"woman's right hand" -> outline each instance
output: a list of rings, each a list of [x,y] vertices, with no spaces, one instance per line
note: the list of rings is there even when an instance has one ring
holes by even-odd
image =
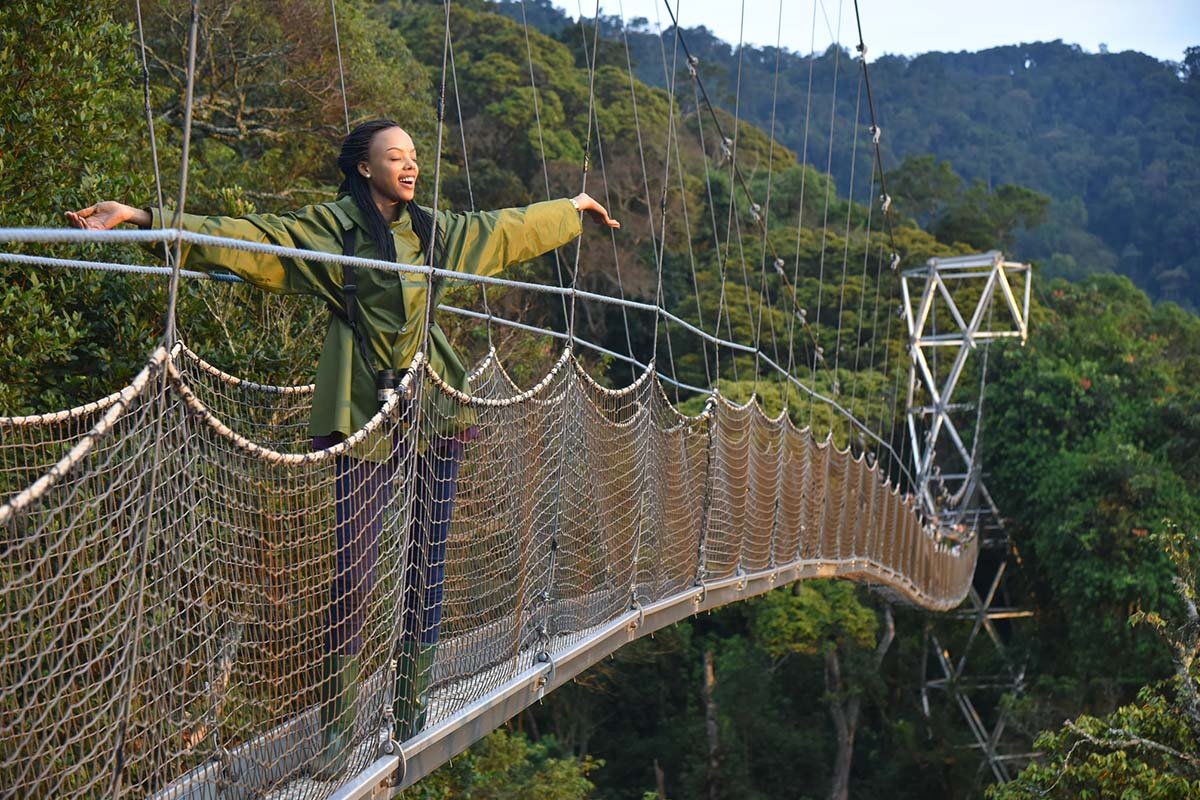
[[[66,216],[75,228],[98,230],[108,230],[126,222],[131,222],[143,228],[149,227],[152,221],[150,214],[146,211],[115,201],[103,201],[80,210],[64,212]]]

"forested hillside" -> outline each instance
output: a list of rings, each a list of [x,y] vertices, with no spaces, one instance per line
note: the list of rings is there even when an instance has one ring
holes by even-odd
[[[886,165],[895,170],[912,157],[934,156],[969,185],[979,180],[988,188],[1018,183],[1053,199],[1045,224],[1020,236],[1013,255],[1038,262],[1045,274],[1074,277],[1107,270],[1127,275],[1155,299],[1172,299],[1194,309],[1200,306],[1200,148],[1200,47],[1180,54],[1181,63],[1161,62],[1137,52],[1092,54],[1060,41],[1013,45],[972,53],[929,53],[910,58],[888,55],[887,31],[874,29],[869,18],[863,20]],[[776,136],[799,153],[807,147],[807,161],[824,170],[829,163],[842,191],[848,191],[850,127],[856,115],[858,80],[851,39],[810,61],[805,54],[759,47],[735,48],[736,29],[716,33],[701,27],[684,32],[710,91],[730,113],[737,105],[741,116],[766,130],[776,109]],[[674,43],[670,31],[661,40],[651,22],[630,19],[625,31],[616,17],[604,19],[602,30],[616,42],[626,35],[638,77],[652,85],[667,85],[664,52],[670,60]],[[561,32],[570,21],[547,0],[524,2],[528,23]],[[522,3],[504,0],[496,5],[501,12],[520,20]],[[899,211],[914,217],[922,213],[920,204],[898,202]],[[686,86],[688,77],[681,67],[675,80]]]
[[[1002,628],[1028,670],[1027,692],[1014,700],[1011,729],[1026,749],[1042,730],[1047,768],[1003,797],[1075,797],[1083,790],[1117,789],[1128,775],[1174,787],[1160,796],[1186,798],[1200,783],[1187,689],[1200,667],[1187,616],[1200,556],[1200,319],[1162,296],[1200,306],[1196,211],[1200,209],[1200,76],[1133,54],[1090,55],[1058,43],[873,62],[872,75],[899,218],[894,234],[902,264],[999,245],[1038,265],[1030,345],[993,350],[985,428],[987,477],[1021,554],[1011,601],[1037,611],[1035,620]],[[448,82],[441,199],[446,208],[495,208],[578,192],[589,153],[588,187],[625,225],[613,238],[589,229],[579,261],[579,287],[654,301],[656,253],[662,252],[665,304],[682,317],[743,342],[786,330],[801,307],[814,327],[846,330],[834,342],[800,326],[771,344],[795,354],[796,373],[866,417],[883,420],[904,412],[882,364],[906,363],[893,277],[883,268],[882,305],[870,312],[875,286],[841,265],[875,264],[890,243],[876,216],[868,232],[870,156],[865,111],[853,125],[857,70],[844,51],[816,59],[809,142],[803,143],[809,61],[784,53],[777,142],[755,124],[768,121],[776,53],[745,51],[737,156],[755,198],[771,197],[766,242],[752,225],[726,239],[725,219],[752,217],[749,202],[733,192],[718,142],[699,143],[700,109],[684,101],[673,140],[659,39],[644,26],[629,32],[636,78],[631,82],[621,40],[602,41],[593,85],[584,51],[591,29],[570,25],[543,0],[526,4],[533,31],[481,0],[453,4],[455,73]],[[838,756],[847,757],[850,797],[979,797],[987,780],[955,706],[935,701],[926,716],[918,692],[928,625],[955,648],[968,632],[960,622],[907,609],[856,584],[812,581],[678,625],[626,648],[406,794],[418,798],[828,798]],[[131,3],[15,0],[0,6],[0,108],[0,226],[62,224],[62,212],[109,196],[149,205],[155,190]],[[279,211],[333,196],[343,113],[328,0],[205,0],[187,206],[200,213]],[[158,278],[0,266],[0,415],[58,410],[122,387],[161,336],[166,285]],[[441,78],[443,6],[414,0],[337,0],[350,117],[394,116],[414,135],[424,168],[417,199],[432,203],[436,88]],[[188,282],[180,296],[179,323],[190,344],[215,364],[258,381],[310,381],[328,311],[305,298],[271,296],[245,287]],[[177,194],[182,122],[182,58],[187,2],[143,0],[155,127],[167,202]],[[559,352],[560,340],[444,317],[449,334],[473,358],[494,344],[520,383],[536,381]],[[625,317],[613,306],[581,304],[579,326],[588,339],[647,360],[655,348],[653,317]],[[731,47],[704,30],[687,33],[715,96],[730,109],[738,62]],[[749,357],[722,356],[719,389],[738,400],[757,393],[773,412],[786,400]],[[562,302],[493,288],[488,307],[499,315],[563,329]],[[717,357],[697,340],[676,336],[669,362],[686,383],[717,383]],[[1060,723],[1087,713],[1160,746],[1085,744]],[[515,268],[516,277],[556,284],[566,266],[549,257]],[[656,213],[669,141],[686,177],[671,175],[665,232]],[[830,414],[789,398],[790,413],[849,442]],[[601,381],[626,385],[629,366],[580,351]],[[130,247],[91,247],[87,257],[157,264],[153,255]],[[795,296],[773,268],[768,245],[798,267]],[[450,301],[482,310],[478,288],[461,288]],[[840,72],[832,157],[828,90]],[[1164,624],[1128,625],[1134,612],[1163,613]],[[852,187],[848,167],[857,130],[859,169]],[[740,245],[747,271],[723,267]],[[1084,719],[1082,729],[1111,742],[1104,726]],[[812,370],[818,340],[830,365]],[[700,401],[681,392],[679,406],[694,412]],[[974,654],[980,675],[998,666]],[[598,108],[589,137],[589,90]]]

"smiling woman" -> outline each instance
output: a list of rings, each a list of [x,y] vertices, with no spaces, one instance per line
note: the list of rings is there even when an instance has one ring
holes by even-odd
[[[352,740],[361,635],[368,598],[374,585],[383,517],[399,462],[413,467],[405,478],[413,499],[404,568],[403,604],[393,708],[398,741],[406,740],[423,726],[425,692],[440,628],[446,542],[464,445],[472,438],[471,420],[464,415],[439,426],[416,455],[394,452],[388,457],[366,460],[343,454],[336,459],[336,562],[326,614],[324,674],[320,713],[324,745],[313,771],[317,777],[337,778],[347,758]],[[580,211],[612,228],[621,226],[588,194],[492,212],[455,213],[424,208],[414,201],[420,171],[412,138],[395,121],[375,120],[358,125],[345,139],[337,162],[344,176],[337,199],[280,215],[214,216],[182,215],[177,225],[192,232],[294,248],[489,275],[568,243],[581,234]],[[361,428],[380,409],[380,389],[393,387],[424,345],[431,367],[454,389],[469,391],[465,367],[436,322],[425,318],[436,305],[445,282],[391,271],[339,269],[328,262],[245,252],[214,245],[184,245],[182,267],[229,271],[268,291],[314,295],[327,303],[332,313],[318,367],[310,424],[314,450],[329,448]],[[145,228],[165,226],[162,213],[107,201],[65,215],[78,228],[109,229],[128,222]]]

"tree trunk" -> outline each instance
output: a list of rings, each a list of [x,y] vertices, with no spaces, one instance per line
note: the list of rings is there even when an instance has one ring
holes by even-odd
[[[667,800],[665,785],[665,775],[657,759],[654,759],[653,763],[656,785],[656,790],[657,800]]]
[[[837,748],[831,783],[830,800],[848,800],[848,782],[853,753],[854,739],[857,726],[858,708],[857,697],[850,699],[848,703],[843,697],[844,687],[838,649],[831,646],[825,653],[825,674],[830,714],[834,723]]]
[[[705,781],[705,795],[708,800],[719,800],[720,767],[717,708],[714,697],[715,677],[712,649],[707,649],[704,655],[704,673],[703,696],[705,706],[708,753]]]
[[[837,741],[837,750],[831,783],[830,800],[848,800],[848,788],[855,738],[860,717],[861,695],[856,693],[849,697],[845,697],[845,684],[842,677],[838,647],[830,647],[825,656],[825,672],[830,714],[833,719]],[[895,632],[894,617],[890,603],[884,605],[883,631],[874,654],[873,667],[877,672],[885,655],[894,640]]]

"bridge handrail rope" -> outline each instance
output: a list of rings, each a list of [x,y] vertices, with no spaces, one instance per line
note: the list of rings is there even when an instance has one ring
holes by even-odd
[[[826,251],[823,237],[813,325],[798,299],[814,54],[810,58],[795,266],[790,277],[768,234],[776,149],[773,99],[764,206],[757,203],[739,162],[740,104],[728,138],[669,1],[675,53],[669,66],[662,27],[659,34],[668,108],[661,195],[653,201],[623,8],[620,19],[655,272],[653,302],[627,297],[617,239],[610,234],[618,297],[579,288],[583,242],[576,244],[569,284],[556,251],[557,286],[457,272],[436,264],[437,215],[423,266],[192,233],[183,229],[200,4],[190,0],[179,187],[174,212],[164,206],[140,3],[134,0],[161,230],[0,229],[0,244],[162,244],[165,267],[3,252],[0,263],[120,272],[169,278],[163,338],[129,386],[69,410],[0,418],[0,531],[7,558],[1,566],[0,709],[12,733],[0,756],[0,783],[45,793],[198,800],[225,789],[298,798],[370,796],[386,780],[397,792],[619,646],[690,615],[806,578],[843,576],[927,609],[952,609],[969,593],[979,542],[947,538],[911,488],[919,486],[894,441],[895,407],[856,413],[877,176],[870,172],[866,218],[853,224],[859,113],[864,88],[893,271],[898,265],[857,4],[860,63],[834,358],[826,361],[819,343]],[[465,392],[446,383],[428,359],[435,298],[428,290],[422,344],[397,387],[363,427],[328,449],[311,451],[305,424],[317,387],[264,384],[227,372],[192,349],[175,330],[181,279],[240,283],[239,277],[181,269],[187,244],[478,284],[484,311],[442,303],[435,309],[487,323],[488,353]],[[352,598],[360,643],[349,690],[349,746],[323,767],[329,675],[320,676],[321,622]],[[720,291],[714,326],[701,305],[680,135],[694,114]],[[597,0],[588,32],[580,5],[580,47],[589,76],[580,183],[586,189],[595,153],[606,200],[610,200],[597,82],[602,14]],[[491,339],[493,323],[564,342],[556,361],[535,384],[522,390],[509,375]],[[437,135],[432,207],[440,204],[447,79],[452,82],[471,207],[474,203],[448,1],[444,1],[441,77],[435,85]],[[663,282],[675,178],[697,315],[669,305]],[[496,315],[488,304],[488,286],[562,298],[563,330]],[[847,396],[838,382],[852,235],[865,237],[852,387]],[[627,353],[617,353],[576,330],[577,303],[620,307]],[[447,520],[440,578],[411,549],[448,483],[455,510]],[[699,340],[707,386],[690,385],[677,371],[671,326]],[[579,347],[631,365],[631,382],[617,389],[602,385],[578,358]],[[706,147],[705,125],[713,125],[729,161],[728,218],[720,233],[712,177],[723,162]],[[734,375],[753,360],[752,395],[742,404],[720,394],[722,350]],[[729,311],[735,261],[740,269],[752,343],[738,341]],[[891,315],[884,340],[870,343],[870,373],[883,349],[882,383],[894,372],[893,404],[899,401],[901,370],[890,359]],[[521,3],[546,197],[550,189],[531,39]],[[437,621],[427,620],[430,600],[417,607],[420,640],[408,641],[413,586],[437,593]],[[782,387],[783,409],[769,417],[759,401],[760,378],[773,371]],[[634,351],[630,311],[654,314],[650,353]],[[780,347],[768,265],[778,277],[788,318],[786,359]],[[335,0],[329,1],[345,123],[351,124]],[[676,99],[679,50],[691,78],[693,111]],[[339,543],[349,524],[365,526],[367,556]],[[872,331],[884,299],[884,244],[879,242]],[[792,391],[809,400],[809,424],[799,427],[787,409]],[[400,734],[401,700],[418,704],[424,721]],[[708,396],[696,417],[679,411],[680,390]],[[840,440],[814,423],[817,408],[852,434]],[[832,174],[838,66],[835,62],[827,174]],[[333,563],[352,586],[339,596],[330,585]],[[760,258],[756,313],[747,260]],[[830,231],[830,189],[827,183],[821,237]],[[345,480],[355,483],[353,508],[341,504]],[[831,391],[819,391],[818,369],[827,370]],[[997,281],[1010,305],[1017,303],[1003,275]],[[953,498],[972,494],[974,475]],[[797,338],[812,350],[796,360]]]
[[[469,282],[482,283],[549,294],[569,295],[573,290],[505,278],[475,275],[416,264],[403,264],[331,253],[325,253],[196,233],[186,230],[72,230],[53,228],[0,228],[0,242],[58,241],[79,242],[141,242],[178,239],[199,245],[220,246],[257,253],[267,253],[286,258],[303,258],[333,264],[348,264],[386,271],[419,273]],[[757,355],[767,365],[816,402],[825,403],[882,450],[893,447],[835,400],[805,384],[768,356],[750,345],[724,339],[702,330],[669,311],[648,303],[575,289],[574,294],[581,298],[658,314],[711,343],[750,355]],[[0,253],[0,262],[49,265],[46,259],[23,253]],[[149,267],[130,265],[133,271],[152,274],[165,272],[167,267]],[[57,259],[54,265],[79,265],[70,259]],[[195,274],[200,278],[237,279]],[[908,478],[907,468],[901,466],[901,470]]]
[[[583,290],[537,284],[505,278],[464,273],[421,265],[407,264],[305,250],[243,240],[200,234],[181,229],[88,231],[83,230],[29,228],[0,228],[0,242],[81,243],[140,243],[160,241],[181,241],[186,243],[222,247],[289,258],[295,258],[395,272],[420,274],[549,294],[572,295],[582,299],[658,314],[713,344],[757,356],[772,369],[777,371],[796,388],[816,401],[826,403],[882,449],[887,450],[892,447],[840,404],[787,373],[783,366],[751,346],[719,337],[700,329],[659,305],[629,300]],[[90,267],[92,263],[63,259],[51,260],[22,253],[0,253],[0,262]],[[110,265],[113,271],[128,271],[146,274],[166,274],[166,269],[131,265],[118,267]],[[234,276],[214,276],[191,272],[194,277],[238,281]]]

